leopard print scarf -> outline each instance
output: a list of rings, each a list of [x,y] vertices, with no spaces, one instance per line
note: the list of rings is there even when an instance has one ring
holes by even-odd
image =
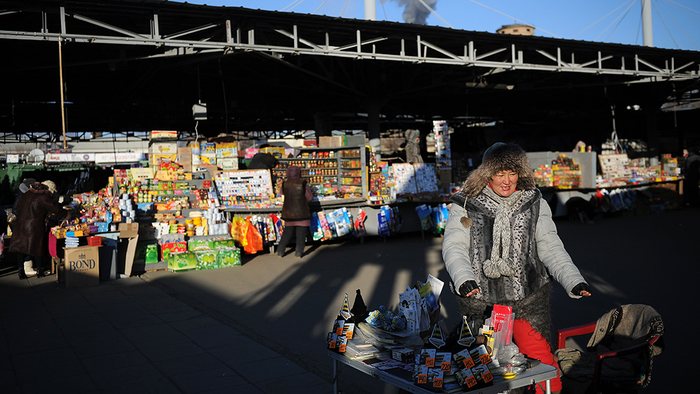
[[[498,206],[495,217],[493,231],[493,244],[490,259],[485,260],[483,264],[483,270],[486,277],[494,279],[503,276],[513,276],[515,273],[515,264],[511,256],[511,232],[509,219],[512,215],[523,195],[522,191],[516,191],[511,195],[507,197],[503,197],[494,192],[488,185],[484,190],[485,195],[497,202]]]

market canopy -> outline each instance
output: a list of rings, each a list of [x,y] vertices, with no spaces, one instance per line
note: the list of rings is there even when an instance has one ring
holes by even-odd
[[[139,136],[139,132],[163,129],[213,136],[223,133],[255,134],[286,133],[330,127],[337,130],[367,130],[368,117],[379,116],[384,129],[436,118],[468,124],[496,119],[519,125],[533,124],[554,130],[610,130],[612,108],[640,107],[656,112],[667,99],[696,91],[700,67],[700,52],[525,36],[514,36],[401,23],[360,20],[229,7],[215,7],[155,0],[87,1],[0,1],[0,48],[6,60],[0,67],[6,80],[0,94],[0,132],[4,141],[60,141],[64,123],[61,116],[61,77],[63,81],[67,135],[74,140],[89,139],[100,133]]]

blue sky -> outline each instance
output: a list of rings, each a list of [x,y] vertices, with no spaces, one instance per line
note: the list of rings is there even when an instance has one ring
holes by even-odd
[[[525,23],[536,27],[536,35],[541,36],[599,42],[643,45],[643,36],[641,26],[641,0],[420,0],[377,0],[376,13],[378,20],[404,22],[403,13],[409,11],[426,12],[425,24],[463,30],[494,32],[504,24]],[[654,47],[700,51],[700,0],[651,0],[652,4],[653,43]],[[364,0],[187,0],[192,4],[204,4],[216,6],[239,7],[360,19],[364,18]],[[428,12],[422,3],[428,4],[436,13]]]

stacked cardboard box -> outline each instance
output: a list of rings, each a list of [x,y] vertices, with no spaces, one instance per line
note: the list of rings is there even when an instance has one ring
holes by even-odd
[[[177,161],[180,166],[182,166],[185,172],[192,172],[193,159],[192,150],[190,147],[178,147],[178,157]]]

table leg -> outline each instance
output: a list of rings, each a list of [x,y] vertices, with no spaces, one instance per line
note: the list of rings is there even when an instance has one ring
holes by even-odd
[[[546,394],[551,394],[551,379],[550,381],[549,379],[545,381],[545,390]]]
[[[333,360],[333,392],[334,394],[338,394],[338,361],[334,359]]]

